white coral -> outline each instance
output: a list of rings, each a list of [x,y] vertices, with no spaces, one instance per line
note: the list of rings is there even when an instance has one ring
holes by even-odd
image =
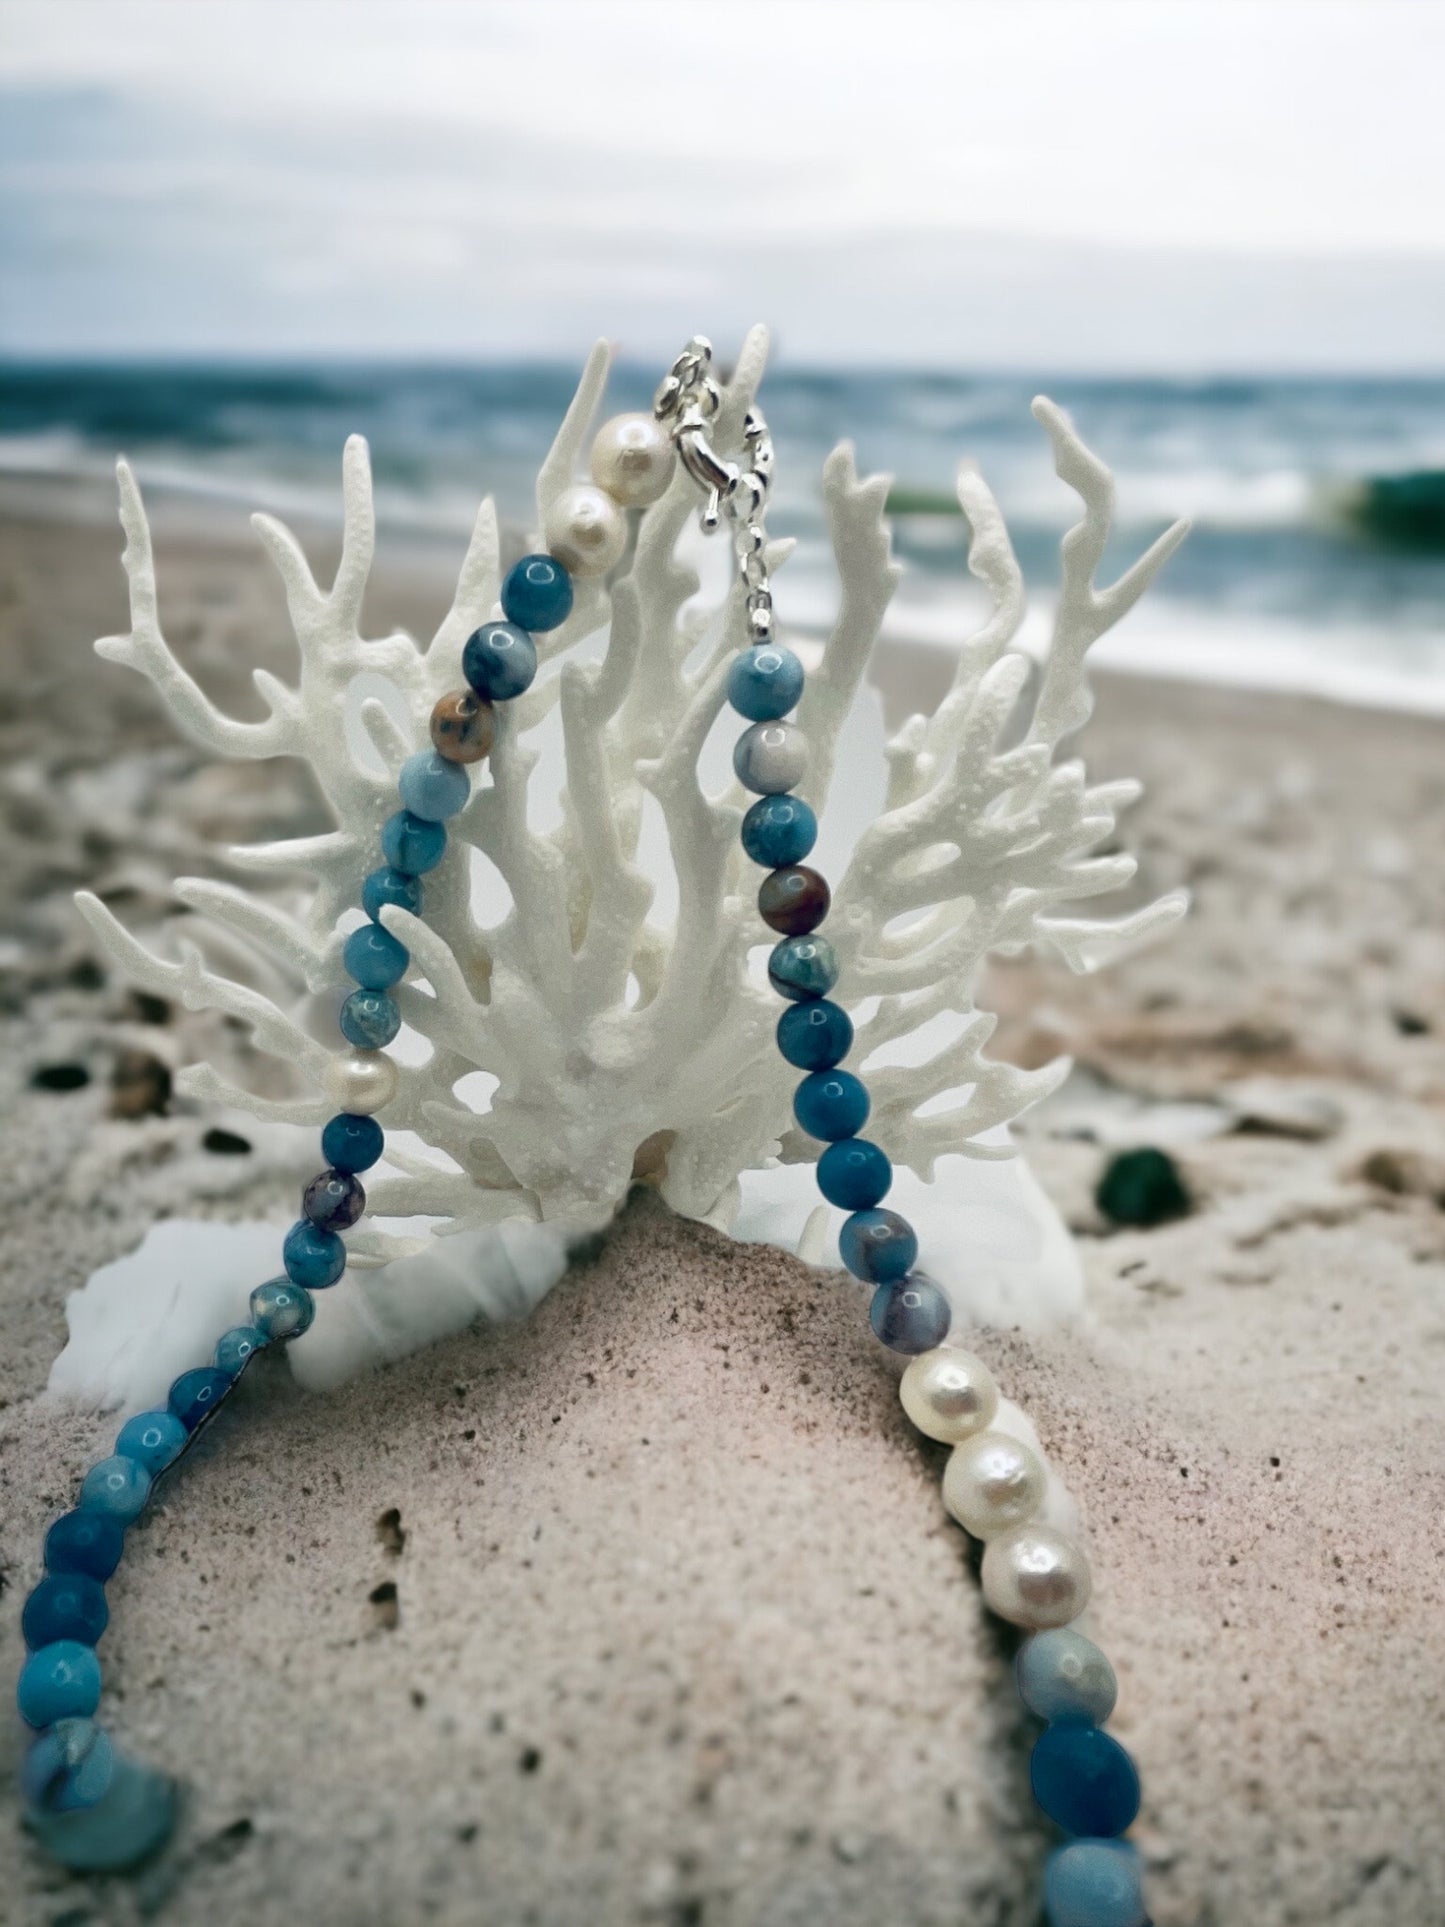
[[[425,921],[388,908],[384,921],[411,950],[414,971],[398,991],[406,1024],[420,1037],[385,1122],[422,1140],[371,1193],[378,1215],[434,1218],[445,1233],[517,1216],[551,1219],[610,1211],[638,1172],[652,1173],[679,1212],[727,1222],[742,1171],[814,1158],[817,1146],[789,1125],[792,1076],[770,1044],[778,1005],[761,978],[755,871],[738,848],[739,790],[710,797],[699,774],[743,624],[737,589],[710,605],[683,559],[697,497],[685,476],[638,522],[629,552],[606,585],[582,584],[568,624],[542,641],[543,672],[528,695],[499,709],[495,751],[426,888]],[[858,1013],[858,1053],[875,1098],[873,1130],[895,1160],[927,1178],[939,1154],[1008,1155],[996,1129],[1058,1083],[1064,1064],[1027,1073],[983,1055],[994,1021],[974,1003],[987,954],[1043,945],[1081,970],[1170,923],[1185,907],[1177,893],[1116,922],[1080,920],[1069,907],[1127,882],[1133,858],[1094,854],[1137,789],[1125,781],[1091,787],[1060,748],[1090,713],[1085,652],[1132,605],[1186,531],[1176,524],[1110,588],[1094,586],[1111,519],[1112,480],[1052,403],[1035,403],[1062,477],[1082,498],[1085,516],[1068,535],[1053,639],[1021,735],[1016,718],[1031,660],[1014,646],[1025,606],[1021,576],[997,506],[978,474],[962,470],[958,494],[972,531],[969,565],[993,596],[990,617],[961,648],[954,684],[932,716],[914,716],[890,743],[887,807],[856,841],[829,927],[843,964],[838,996]],[[78,900],[103,946],[145,988],[242,1019],[262,1049],[291,1061],[316,1089],[291,1101],[256,1098],[202,1063],[185,1074],[182,1089],[272,1118],[319,1124],[329,1110],[318,1081],[329,1051],[306,1028],[306,998],[345,995],[341,947],[406,755],[425,743],[433,701],[457,682],[464,638],[496,609],[500,570],[496,515],[482,503],[449,614],[424,648],[402,633],[367,641],[358,629],[375,536],[367,447],[353,437],[344,455],[344,543],[332,588],[319,588],[293,535],[267,516],[254,523],[283,580],[301,662],[296,688],[256,671],[269,716],[250,724],[218,712],[176,660],[160,631],[149,529],[130,469],[119,467],[132,629],[96,647],[147,676],[182,727],[222,757],[297,756],[309,764],[338,826],[323,835],[230,852],[253,875],[313,880],[301,915],[232,885],[188,879],[175,886],[199,926],[257,949],[293,994],[273,999],[182,941],[177,962],[149,952],[91,895]],[[897,579],[885,516],[886,478],[859,479],[847,445],[830,455],[822,478],[841,606],[799,714],[813,748],[807,794],[823,806],[838,746]],[[606,378],[607,349],[597,347],[538,480],[539,519],[577,473]],[[716,425],[719,446],[734,446],[763,369],[767,337],[758,329],[746,341]],[[531,781],[545,746],[561,735],[560,822],[538,827],[550,799]],[[352,1236],[360,1257],[394,1256],[419,1242],[372,1226]],[[461,1087],[479,1071],[495,1082],[484,1109]],[[508,896],[499,918],[485,914],[499,876]],[[656,910],[662,887],[677,900],[673,918]]]

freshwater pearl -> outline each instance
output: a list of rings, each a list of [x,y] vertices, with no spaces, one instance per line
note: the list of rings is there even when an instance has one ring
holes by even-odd
[[[26,1806],[34,1813],[62,1813],[80,1810],[96,1803],[110,1787],[115,1765],[114,1747],[107,1734],[89,1718],[71,1717],[57,1721],[39,1734],[30,1747],[21,1770],[21,1789]]]
[[[998,1406],[997,1388],[989,1370],[977,1357],[961,1349],[940,1348],[913,1359],[905,1371],[900,1386],[900,1396],[905,1412],[914,1425],[927,1436],[941,1442],[956,1445],[982,1431],[992,1421]]]
[[[101,1691],[101,1671],[93,1649],[79,1642],[66,1640],[52,1643],[32,1653],[21,1670],[17,1687],[17,1704],[22,1718],[32,1727],[43,1728],[67,1718],[88,1718],[96,1711]]]
[[[802,798],[780,794],[763,796],[748,809],[743,818],[740,833],[743,849],[752,861],[769,869],[796,864],[809,854],[816,841],[818,830],[816,814]]]
[[[791,866],[777,869],[764,879],[758,894],[758,907],[764,923],[782,935],[807,935],[825,920],[830,906],[831,898],[829,886],[821,874],[808,866]]]
[[[325,1092],[341,1111],[368,1116],[379,1110],[394,1097],[399,1081],[397,1066],[389,1057],[378,1051],[354,1051],[332,1055],[324,1067],[322,1081]]]
[[[1050,1927],[1146,1927],[1147,1921],[1137,1854],[1125,1843],[1112,1840],[1077,1840],[1056,1850],[1045,1865],[1044,1894]]]
[[[1039,1633],[1024,1642],[1015,1658],[1016,1676],[1021,1700],[1036,1716],[1050,1722],[1070,1721],[1101,1725],[1109,1718],[1117,1701],[1117,1680],[1107,1656],[1091,1641],[1067,1627]]]
[[[974,1538],[986,1540],[1034,1518],[1043,1502],[1047,1474],[1038,1456],[1023,1442],[1001,1432],[983,1432],[956,1446],[945,1470],[942,1489],[945,1508]]]
[[[661,498],[670,484],[675,466],[675,451],[669,430],[649,414],[629,413],[610,418],[598,431],[591,453],[591,471],[596,484],[619,503],[627,507],[647,507]]]
[[[744,787],[758,794],[771,795],[791,790],[801,781],[808,764],[808,746],[806,736],[796,725],[781,721],[753,723],[738,739],[733,756],[735,774]]]
[[[444,694],[435,705],[430,716],[430,736],[438,755],[458,764],[470,764],[484,759],[491,750],[495,733],[495,713],[490,705],[468,688]]]
[[[598,486],[582,484],[565,489],[556,499],[546,517],[543,535],[550,553],[574,576],[594,576],[604,574],[619,560],[626,543],[627,521],[613,496]]]
[[[980,1571],[985,1601],[996,1614],[1014,1624],[1033,1629],[1065,1626],[1081,1614],[1091,1594],[1091,1574],[1085,1557],[1073,1543],[1046,1526],[1031,1523],[1003,1533],[987,1542]]]

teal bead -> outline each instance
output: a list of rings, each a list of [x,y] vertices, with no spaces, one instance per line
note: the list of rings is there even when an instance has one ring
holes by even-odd
[[[332,1117],[323,1128],[321,1142],[322,1156],[330,1167],[355,1173],[371,1168],[380,1158],[384,1145],[384,1130],[371,1115],[341,1113]]]
[[[1071,1721],[1100,1726],[1111,1716],[1117,1699],[1117,1680],[1107,1656],[1091,1641],[1072,1629],[1061,1628],[1035,1633],[1019,1649],[1015,1663],[1018,1691],[1028,1709],[1048,1722]]]
[[[854,1137],[867,1120],[870,1104],[866,1088],[853,1073],[833,1068],[810,1073],[797,1087],[793,1102],[794,1113],[799,1126],[811,1136],[825,1140],[839,1140]]]
[[[735,711],[751,722],[776,720],[786,716],[796,705],[803,691],[805,674],[801,660],[790,650],[772,642],[752,646],[737,657],[730,668],[727,687],[728,699]]]
[[[419,876],[435,868],[441,861],[446,849],[447,833],[443,824],[423,819],[404,809],[396,812],[383,823],[380,834],[381,849],[390,868],[409,876]]]
[[[286,1278],[276,1278],[256,1287],[249,1296],[252,1322],[273,1342],[280,1342],[304,1335],[314,1321],[315,1307],[309,1291]]]
[[[463,649],[462,667],[467,683],[476,695],[488,704],[511,700],[525,692],[535,678],[538,652],[525,624],[493,621],[483,625],[470,636]]]
[[[151,1487],[151,1476],[141,1464],[127,1456],[115,1455],[100,1462],[86,1474],[81,1486],[80,1501],[82,1508],[105,1514],[124,1524],[131,1522],[144,1509]]]
[[[154,1410],[138,1414],[126,1422],[117,1437],[116,1454],[135,1460],[154,1478],[174,1461],[186,1444],[188,1435],[186,1429],[170,1411]]]
[[[417,916],[422,915],[424,896],[423,887],[418,877],[390,867],[382,867],[370,873],[363,881],[361,897],[363,910],[370,919],[379,920],[380,912],[386,906],[400,907]]]
[[[776,1039],[781,1055],[795,1067],[810,1071],[829,1069],[839,1063],[852,1047],[854,1031],[851,1019],[841,1007],[827,999],[816,999],[792,1005],[782,1013],[776,1028]]]
[[[815,812],[802,798],[786,794],[761,796],[745,813],[740,832],[743,848],[752,861],[769,869],[798,864],[811,852],[817,839],[818,827]]]
[[[468,801],[471,793],[470,779],[464,766],[442,757],[433,749],[413,754],[404,762],[398,776],[398,792],[403,806],[415,816],[425,821],[440,822],[458,813]]]
[[[385,991],[404,976],[410,960],[406,947],[381,925],[367,921],[346,938],[343,948],[343,964],[348,974],[365,990]]]
[[[527,631],[546,632],[560,626],[570,613],[573,605],[573,589],[567,570],[549,554],[534,553],[523,557],[509,572],[503,583],[500,600],[506,620]],[[478,694],[486,695],[487,691],[479,689]]]
[[[873,1208],[855,1212],[846,1220],[839,1233],[840,1254],[847,1269],[860,1279],[873,1283],[894,1283],[904,1278],[912,1268],[918,1256],[917,1234],[901,1215],[888,1209]]]
[[[232,1376],[213,1367],[199,1367],[182,1374],[174,1381],[169,1394],[169,1408],[189,1434],[218,1409],[235,1382]]]
[[[1127,1751],[1101,1728],[1074,1721],[1050,1725],[1037,1739],[1030,1760],[1030,1778],[1034,1797],[1043,1812],[1067,1833],[1094,1838],[1122,1835],[1137,1817],[1140,1803],[1140,1785],[1137,1771]]]
[[[92,1647],[75,1641],[65,1640],[49,1644],[32,1653],[22,1667],[17,1685],[17,1703],[22,1719],[34,1728],[44,1728],[66,1718],[92,1716],[99,1702],[102,1681],[99,1663]]]
[[[383,989],[357,989],[343,1001],[339,1015],[339,1028],[348,1042],[361,1049],[381,1049],[393,1041],[401,1027],[401,1015],[397,1002]]]
[[[79,1811],[32,1815],[30,1824],[42,1848],[51,1859],[73,1872],[95,1874],[125,1872],[156,1855],[173,1832],[177,1814],[176,1789],[171,1781],[117,1754],[109,1786],[97,1802]]]
[[[769,978],[773,988],[786,998],[798,1002],[824,997],[837,981],[838,967],[836,956],[828,940],[815,934],[790,937],[776,945],[769,958]]]
[[[82,1572],[100,1581],[108,1579],[118,1567],[124,1546],[124,1523],[104,1512],[79,1508],[60,1516],[49,1529],[44,1546],[45,1567],[52,1573]]]
[[[237,1377],[255,1355],[268,1345],[267,1334],[255,1324],[233,1327],[218,1341],[214,1355],[215,1368],[233,1378]]]
[[[112,1782],[116,1763],[114,1748],[105,1731],[89,1717],[67,1717],[47,1726],[30,1745],[21,1769],[21,1794],[28,1810],[37,1815],[78,1811],[94,1805],[106,1794]]]
[[[109,1611],[102,1583],[85,1574],[71,1573],[45,1576],[27,1597],[22,1614],[22,1632],[27,1648],[33,1651],[60,1641],[73,1641],[88,1647],[95,1647],[108,1625]]]
[[[1112,1840],[1076,1840],[1056,1850],[1045,1865],[1044,1898],[1050,1927],[1148,1927],[1137,1855],[1128,1845]]]
[[[856,1136],[830,1144],[817,1161],[816,1178],[820,1193],[830,1203],[851,1213],[877,1206],[892,1186],[892,1168],[890,1161],[877,1145]]]
[[[292,1282],[310,1291],[327,1288],[337,1282],[345,1270],[346,1248],[339,1236],[318,1226],[303,1218],[290,1228],[283,1245],[283,1262],[286,1273]]]

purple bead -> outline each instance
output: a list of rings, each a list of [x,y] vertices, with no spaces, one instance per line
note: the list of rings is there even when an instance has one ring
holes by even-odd
[[[923,1273],[916,1272],[902,1280],[881,1284],[875,1292],[870,1307],[870,1323],[877,1338],[889,1348],[907,1355],[916,1355],[935,1349],[947,1336],[951,1322],[951,1308],[941,1289]]]
[[[335,1232],[350,1227],[358,1220],[365,1208],[366,1196],[363,1186],[354,1175],[334,1168],[329,1168],[317,1174],[304,1189],[301,1206],[305,1217],[322,1229]]]

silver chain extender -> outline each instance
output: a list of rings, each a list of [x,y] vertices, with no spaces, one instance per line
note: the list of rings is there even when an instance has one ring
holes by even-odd
[[[721,406],[721,390],[710,372],[713,350],[707,338],[694,335],[655,392],[653,415],[668,427],[683,467],[708,496],[698,520],[705,533],[715,533],[725,516],[733,532],[739,577],[745,589],[748,638],[754,644],[773,639],[772,597],[766,559],[764,517],[772,480],[774,449],[767,425],[757,406],[749,408],[743,423],[743,465],[720,457],[708,441],[707,426]]]

